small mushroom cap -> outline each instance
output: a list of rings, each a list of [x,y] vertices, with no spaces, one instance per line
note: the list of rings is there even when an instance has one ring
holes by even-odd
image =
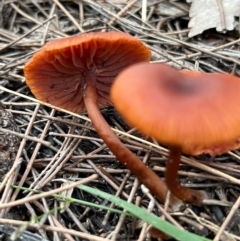
[[[40,51],[35,54],[29,62],[25,65],[24,72],[26,78],[26,82],[37,99],[71,111],[79,113],[85,110],[85,106],[83,98],[84,90],[88,81],[95,81],[98,106],[101,108],[111,104],[109,96],[110,89],[112,82],[119,72],[131,64],[144,61],[149,61],[151,57],[151,52],[141,41],[127,34],[119,32],[92,32],[90,33],[84,33],[76,36],[59,39],[47,43]]]
[[[116,108],[126,119],[131,125],[136,127],[144,134],[154,137],[160,142],[168,145],[181,147],[184,152],[190,154],[194,151],[208,147],[236,141],[240,135],[240,79],[231,75],[219,74],[196,73],[190,74],[183,73],[163,64],[157,64],[139,63],[128,68],[121,72],[116,78],[111,91],[111,98]]]

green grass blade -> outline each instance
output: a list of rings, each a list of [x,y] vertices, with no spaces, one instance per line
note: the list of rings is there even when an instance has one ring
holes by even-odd
[[[108,207],[94,203],[85,201],[70,197],[66,197],[62,195],[58,194],[52,194],[51,196],[56,198],[60,200],[58,201],[63,201],[71,203],[78,204],[90,207],[104,210],[113,212],[114,213],[122,214],[123,212],[123,211]],[[43,191],[31,189],[30,188],[14,185],[12,185],[13,188],[26,191],[32,192],[37,194],[39,193],[43,193]],[[130,213],[126,213],[126,215],[131,216],[133,215]]]
[[[160,218],[144,209],[137,206],[131,203],[129,203],[119,198],[109,194],[93,188],[83,185],[78,186],[78,188],[82,190],[105,199],[118,205],[142,220],[143,220],[150,224],[154,227],[162,231],[168,235],[180,241],[212,241],[208,239],[191,233],[187,231],[181,230],[168,222],[163,220]]]

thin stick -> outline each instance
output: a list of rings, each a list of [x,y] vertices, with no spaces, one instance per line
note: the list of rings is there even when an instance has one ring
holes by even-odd
[[[48,197],[54,194],[59,193],[66,190],[79,186],[79,185],[87,183],[96,179],[99,176],[96,174],[94,174],[82,180],[75,182],[73,182],[68,185],[63,186],[59,188],[47,192],[39,193],[41,194],[36,194],[32,196],[23,198],[18,200],[6,203],[2,203],[0,206],[0,209],[4,209],[7,208],[24,204],[41,198]]]
[[[145,23],[147,19],[147,0],[142,0],[142,22]]]
[[[52,146],[51,145],[51,143],[47,141],[45,141],[36,137],[33,137],[23,134],[17,132],[2,128],[0,128],[0,132],[4,133],[8,134],[6,133],[12,134],[21,138],[37,142],[42,144],[48,147]]]
[[[213,240],[213,241],[217,241],[221,238],[220,237],[226,228],[231,219],[237,211],[240,205],[240,197],[238,197],[237,201],[235,203],[232,207],[228,215],[222,224],[215,237]]]
[[[51,21],[52,19],[56,17],[56,15],[53,15],[53,16],[49,18],[43,22],[39,24],[31,30],[26,33],[23,35],[22,35],[18,38],[6,45],[0,49],[0,52],[10,47],[24,38],[30,34],[46,24],[47,23]]]
[[[87,239],[93,241],[110,241],[110,240],[105,238],[101,238],[101,237],[85,233],[73,230],[73,229],[61,227],[55,227],[47,225],[41,225],[41,229],[43,229],[49,231],[55,231],[61,233],[65,233],[80,237],[84,239]],[[40,224],[31,224],[27,222],[23,221],[19,221],[10,219],[6,219],[0,218],[0,223],[5,224],[16,225],[20,226],[27,225],[28,227],[32,227],[38,230],[40,228],[39,225]]]
[[[129,9],[130,8],[139,0],[133,0],[127,4],[121,11],[117,13],[117,18],[115,17],[114,17],[109,21],[108,25],[110,26],[114,24],[116,21],[118,17],[119,18],[126,13]]]
[[[78,29],[80,32],[84,32],[84,31],[81,26],[80,26],[76,20],[63,5],[57,0],[53,0],[53,1],[66,15]]]
[[[32,21],[33,22],[37,24],[41,24],[41,22],[30,16],[20,9],[16,4],[12,3],[8,4],[18,13],[27,19]],[[55,30],[52,28],[50,28],[51,32],[53,32],[63,37],[69,36],[60,31]]]
[[[223,5],[222,0],[217,0],[217,4],[219,9],[220,16],[223,30],[226,30],[226,21]]]

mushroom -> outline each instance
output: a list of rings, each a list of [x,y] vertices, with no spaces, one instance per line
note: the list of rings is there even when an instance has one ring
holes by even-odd
[[[75,36],[52,41],[48,43],[38,52],[33,57],[25,66],[24,71],[26,82],[37,99],[68,110],[74,112],[79,113],[87,110],[89,116],[97,132],[120,162],[139,178],[141,182],[147,186],[153,194],[157,196],[160,201],[164,202],[167,192],[167,188],[164,182],[134,154],[116,137],[103,117],[99,109],[112,104],[109,95],[111,84],[118,73],[131,64],[144,61],[149,61],[151,57],[151,52],[141,41],[127,34],[118,32],[93,32],[89,33],[85,33]],[[129,88],[126,84],[125,89]]]
[[[204,73],[192,75],[180,72],[167,65],[161,64],[138,63],[127,68],[118,75],[113,84],[111,91],[111,98],[116,109],[120,112],[130,125],[135,126],[138,130],[147,135],[155,138],[160,142],[169,146],[169,156],[165,176],[167,185],[173,195],[182,200],[188,202],[195,204],[201,204],[206,197],[206,193],[201,191],[191,189],[181,186],[177,180],[177,173],[179,168],[181,153],[191,154],[196,150],[202,150],[207,147],[218,146],[236,141],[240,135],[240,94],[240,79],[231,75],[214,73],[210,74]],[[129,102],[129,96],[131,96],[131,102]],[[127,89],[124,87],[128,85]]]
[[[191,153],[191,155],[195,156],[203,154],[208,154],[211,156],[213,156],[220,155],[229,151],[239,149],[240,147],[240,140],[238,137],[238,139],[226,143],[216,144],[211,146],[199,147],[198,148],[194,147],[190,150],[187,152]],[[188,75],[193,78],[198,75],[201,76],[202,74],[201,72],[197,71],[191,71],[184,69],[179,72],[181,72]],[[188,148],[189,150],[190,148],[190,144]]]

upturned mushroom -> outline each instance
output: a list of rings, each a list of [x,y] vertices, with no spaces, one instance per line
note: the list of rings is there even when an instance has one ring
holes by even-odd
[[[128,68],[121,72],[114,81],[111,92],[111,98],[115,107],[131,125],[136,127],[139,131],[147,135],[155,138],[160,142],[169,146],[169,157],[165,175],[167,185],[173,195],[182,200],[188,202],[195,204],[201,204],[206,197],[206,193],[181,186],[177,180],[177,173],[179,168],[181,153],[194,154],[198,150],[202,150],[209,147],[225,145],[228,143],[233,143],[240,137],[240,94],[240,79],[231,75],[214,73],[210,74],[204,73],[193,75],[182,73],[167,65],[161,64],[138,63]],[[125,88],[126,84],[129,88]]]
[[[99,109],[111,105],[109,94],[111,85],[118,73],[128,66],[135,63],[145,61],[149,61],[151,57],[151,52],[141,41],[127,34],[116,32],[94,32],[90,33],[85,33],[75,36],[52,41],[48,43],[38,52],[33,57],[26,65],[24,69],[27,84],[37,99],[68,110],[78,113],[87,110],[89,116],[97,132],[120,162],[139,178],[141,182],[147,186],[158,198],[162,203],[165,199],[167,191],[165,183],[133,153],[116,137],[103,117]],[[125,88],[128,88],[126,84]]]

